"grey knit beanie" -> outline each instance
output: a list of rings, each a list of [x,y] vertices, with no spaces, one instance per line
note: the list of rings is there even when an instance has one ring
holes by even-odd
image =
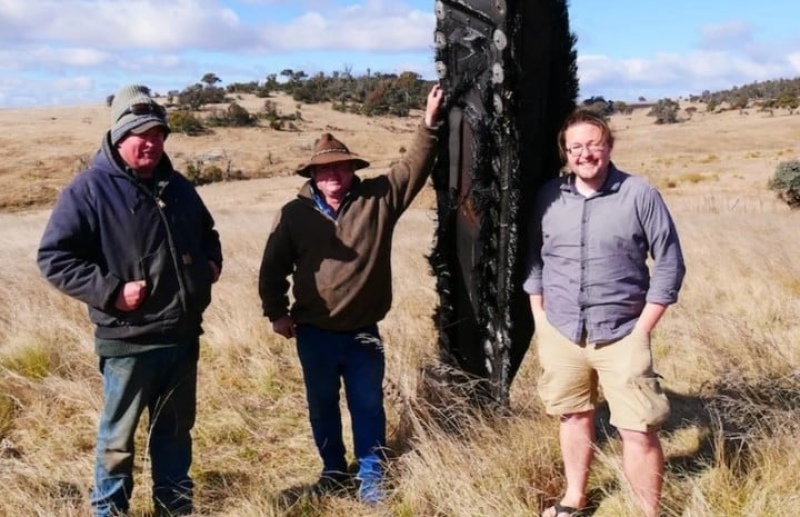
[[[114,146],[129,132],[140,134],[154,127],[161,126],[167,136],[170,131],[166,119],[166,114],[164,108],[155,102],[151,95],[148,87],[140,85],[129,85],[124,87],[114,96],[111,106],[111,142]]]

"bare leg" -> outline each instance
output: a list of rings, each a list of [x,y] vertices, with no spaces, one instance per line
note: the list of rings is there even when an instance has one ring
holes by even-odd
[[[642,509],[647,517],[658,517],[664,469],[664,457],[662,447],[656,431],[641,432],[630,430],[619,429],[623,444],[623,466],[626,477],[633,491],[639,499]]]
[[[590,466],[593,459],[595,442],[594,425],[594,410],[584,412],[565,415],[560,416],[560,445],[565,468],[565,474],[567,486],[561,505],[581,509],[586,503],[586,495]],[[558,517],[553,506],[542,513],[543,517]]]

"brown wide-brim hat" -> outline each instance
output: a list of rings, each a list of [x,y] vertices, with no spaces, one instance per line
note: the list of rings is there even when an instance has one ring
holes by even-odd
[[[312,170],[314,166],[345,162],[351,162],[355,170],[367,168],[370,164],[353,153],[341,142],[336,139],[329,133],[324,133],[315,143],[311,158],[308,162],[301,165],[296,169],[295,173],[303,177],[310,178]]]

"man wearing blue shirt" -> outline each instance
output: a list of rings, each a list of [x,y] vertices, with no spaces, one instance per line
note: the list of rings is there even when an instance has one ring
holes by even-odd
[[[559,135],[560,150],[569,173],[548,183],[538,193],[531,224],[531,251],[525,289],[530,295],[536,327],[539,359],[543,371],[538,388],[548,413],[560,417],[560,441],[567,485],[562,501],[544,511],[543,517],[563,517],[575,514],[586,505],[586,489],[595,444],[594,417],[599,385],[610,407],[611,423],[618,428],[623,442],[623,470],[647,517],[657,517],[659,509],[664,459],[657,431],[669,414],[669,405],[653,369],[650,335],[670,304],[675,303],[685,272],[680,243],[671,216],[658,191],[643,180],[618,170],[611,161],[614,137],[605,119],[588,110],[578,110],[566,120]],[[653,259],[652,269],[647,266],[648,255]]]

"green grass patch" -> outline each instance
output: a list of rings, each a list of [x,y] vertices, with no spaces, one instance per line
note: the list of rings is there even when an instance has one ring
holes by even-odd
[[[26,346],[20,347],[15,350],[11,353],[0,358],[0,366],[29,379],[38,380],[45,378],[50,374],[53,366],[51,356],[46,346],[40,343],[33,343]]]

